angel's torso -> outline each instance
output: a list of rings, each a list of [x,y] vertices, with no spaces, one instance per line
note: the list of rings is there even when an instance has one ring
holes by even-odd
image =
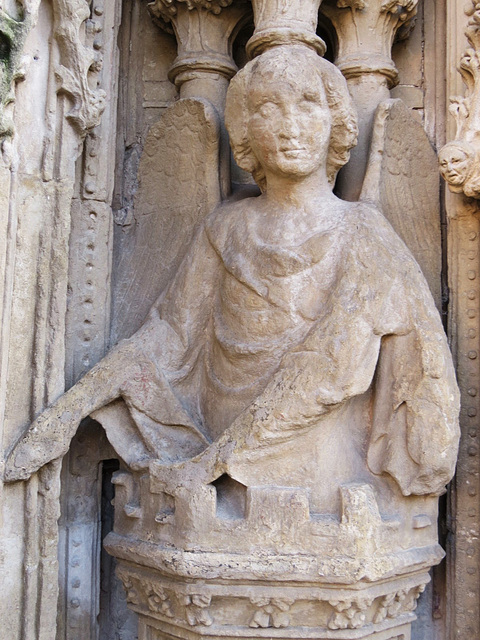
[[[271,243],[265,221],[248,211],[234,217],[224,219],[208,229],[209,240],[221,259],[222,270],[212,307],[211,323],[203,354],[203,377],[202,412],[205,425],[212,437],[218,436],[263,390],[280,363],[284,354],[303,342],[312,327],[324,312],[330,296],[335,295],[336,286],[342,271],[342,257],[346,243],[345,224],[342,218],[322,229],[295,234],[278,232]]]

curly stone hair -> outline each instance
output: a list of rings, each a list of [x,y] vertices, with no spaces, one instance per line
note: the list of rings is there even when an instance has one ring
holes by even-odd
[[[225,114],[225,121],[235,159],[239,167],[251,173],[263,192],[266,186],[265,176],[262,167],[253,153],[248,140],[248,122],[250,115],[248,105],[248,93],[253,77],[259,78],[263,72],[280,82],[293,81],[302,73],[308,72],[311,83],[320,82],[323,87],[332,117],[332,123],[329,147],[327,158],[327,175],[329,183],[333,186],[337,172],[348,161],[350,149],[356,144],[358,133],[356,114],[345,80],[340,71],[332,64],[319,56],[312,50],[302,45],[286,45],[272,48],[250,62],[232,78],[227,94]]]

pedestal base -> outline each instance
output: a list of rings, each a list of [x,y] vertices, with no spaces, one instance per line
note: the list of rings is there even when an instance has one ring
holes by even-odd
[[[244,635],[238,634],[228,636],[226,635],[219,636],[214,634],[198,634],[187,631],[183,633],[171,633],[159,622],[141,618],[139,622],[139,631],[138,640],[177,640],[180,638],[183,640],[193,640],[200,637],[206,640],[217,640],[221,637],[226,639],[231,638],[235,640],[250,640],[260,638],[293,638],[293,636],[270,630],[267,635],[256,632],[249,635]],[[316,636],[316,640],[352,639],[365,640],[411,640],[411,622],[403,624],[396,624],[394,628],[386,629],[382,631],[364,632],[359,632],[352,635],[352,632],[338,632],[334,634],[330,631],[320,636]],[[297,640],[304,640],[305,635],[299,635]]]
[[[285,580],[282,585],[263,580],[233,581],[226,579],[200,580],[168,576],[158,570],[132,565],[120,560],[117,571],[126,589],[128,606],[140,615],[139,640],[216,640],[220,638],[240,640],[264,639],[299,640],[410,640],[410,625],[415,619],[414,611],[420,594],[429,580],[428,574],[422,571],[385,579],[374,583],[361,581],[354,585],[330,584],[323,581],[296,583]]]

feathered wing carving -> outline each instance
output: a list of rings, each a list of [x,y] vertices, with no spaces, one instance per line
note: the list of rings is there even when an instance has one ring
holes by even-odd
[[[134,202],[134,223],[127,232],[117,266],[118,279],[113,326],[113,337],[115,341],[133,334],[142,324],[149,311],[173,277],[190,247],[196,226],[220,203],[219,160],[220,136],[220,121],[216,110],[207,100],[187,97],[170,106],[159,121],[149,129],[138,171],[138,188]],[[163,447],[167,449],[189,430],[191,443],[184,453],[187,458],[204,449],[205,443],[183,414],[176,401],[175,406],[182,415],[169,416],[160,424],[119,399],[92,414],[104,427],[112,444],[127,463],[134,465],[161,454],[156,443],[160,439],[151,434],[160,430]],[[168,386],[164,388],[158,379],[159,385],[155,392],[169,395]]]
[[[439,184],[436,155],[430,144],[423,128],[403,102],[397,98],[380,102],[375,116],[369,160],[360,199],[373,204],[379,208],[408,247],[421,268],[434,298],[437,308],[441,310],[441,242]]]
[[[220,120],[216,110],[207,100],[198,98],[185,98],[171,105],[156,124],[152,125],[147,136],[138,171],[138,188],[134,202],[134,223],[123,229],[124,235],[115,267],[116,278],[112,337],[115,342],[134,333],[141,325],[154,302],[172,279],[189,247],[197,224],[216,207],[220,200],[219,166]]]

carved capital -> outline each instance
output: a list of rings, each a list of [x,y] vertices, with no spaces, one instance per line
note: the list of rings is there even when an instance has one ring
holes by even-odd
[[[55,75],[57,83],[57,93],[65,93],[72,101],[73,105],[66,117],[82,139],[87,132],[99,124],[101,116],[105,108],[105,91],[91,87],[96,85],[92,78],[101,70],[102,62],[100,55],[94,50],[93,41],[96,30],[96,23],[90,19],[90,6],[87,0],[53,0],[54,22],[54,36],[58,44],[60,55],[60,63],[55,70]],[[84,43],[82,32],[86,21],[86,41],[92,40],[92,47]]]
[[[325,52],[325,43],[315,33],[317,24],[319,7],[322,0],[252,0],[255,22],[255,32],[247,44],[247,53],[252,58],[269,48],[279,45],[302,43],[314,49],[322,56]]]
[[[178,47],[178,55],[169,72],[169,79],[180,87],[186,82],[195,78],[200,74],[218,74],[229,79],[238,71],[230,52],[230,36],[245,12],[244,1],[232,4],[233,0],[155,0],[148,5],[154,21],[163,29],[176,35]]]
[[[464,193],[467,197],[480,198],[480,142],[479,138],[480,128],[480,2],[476,0],[471,0],[465,11],[468,18],[465,33],[469,45],[461,57],[459,71],[466,86],[465,96],[456,96],[451,98],[449,110],[456,122],[456,132],[455,139],[444,146],[439,153],[439,165],[442,176],[448,184],[451,192],[458,193]]]
[[[178,7],[183,4],[190,11],[197,9],[203,9],[206,11],[210,11],[218,16],[222,10],[222,9],[232,4],[233,0],[155,0],[148,5],[151,13],[154,17],[167,23],[171,22],[172,18],[176,16],[178,12]]]
[[[417,10],[418,0],[355,0],[325,0],[320,9],[332,22],[336,30],[338,39],[338,54],[336,63],[346,78],[358,76],[368,73],[378,73],[385,76],[391,88],[398,82],[398,73],[391,57],[391,51],[394,40],[407,37],[413,25]]]

